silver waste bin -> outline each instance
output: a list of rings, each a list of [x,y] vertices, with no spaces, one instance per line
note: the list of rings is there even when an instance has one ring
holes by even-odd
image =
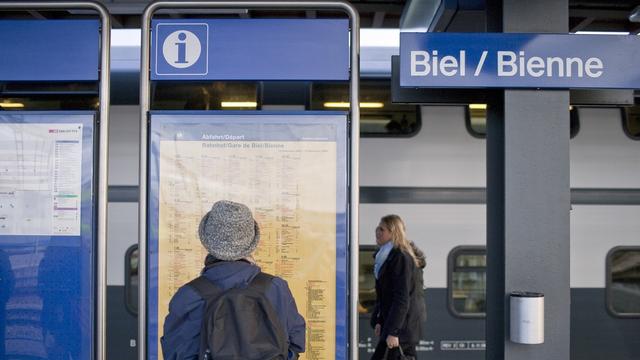
[[[533,292],[516,291],[510,293],[510,338],[512,342],[523,344],[540,344],[544,343],[544,294]]]

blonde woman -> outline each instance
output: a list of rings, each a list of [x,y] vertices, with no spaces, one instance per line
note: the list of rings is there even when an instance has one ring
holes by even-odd
[[[376,229],[376,242],[379,248],[375,256],[374,273],[376,280],[376,305],[372,315],[371,324],[380,340],[371,359],[403,359],[415,359],[416,353],[416,346],[420,338],[422,323],[426,318],[426,311],[423,293],[422,269],[425,265],[424,255],[406,237],[405,224],[398,215],[388,215],[381,218],[380,222]]]

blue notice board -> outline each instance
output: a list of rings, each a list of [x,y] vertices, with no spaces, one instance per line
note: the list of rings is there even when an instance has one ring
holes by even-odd
[[[345,19],[199,19],[176,19],[166,20],[152,20],[151,59],[151,80],[349,80],[349,22]]]
[[[299,310],[307,322],[307,357],[347,359],[348,324],[347,205],[347,115],[343,112],[195,111],[159,111],[151,113],[150,120],[148,235],[147,352],[149,359],[160,359],[159,340],[170,297],[184,284],[199,275],[206,254],[197,237],[197,229],[200,219],[210,208],[213,202],[224,198],[248,204],[261,228],[261,241],[255,255],[263,271],[284,277],[292,290]],[[324,341],[327,348],[335,346],[330,356],[312,357],[314,341]],[[322,288],[314,278],[318,274],[326,276],[331,289]],[[327,333],[317,326],[319,319],[335,325]],[[329,295],[326,304],[321,296],[305,298],[307,291],[314,294]],[[331,318],[315,319],[323,313],[332,314]]]
[[[100,42],[100,22],[96,20],[0,20],[0,81],[97,81],[99,76]]]
[[[640,36],[544,34],[476,33],[400,33],[400,87],[510,88],[599,88],[640,89]]]
[[[0,112],[0,245],[0,359],[93,359],[95,280],[95,259],[94,162],[94,131],[95,113],[91,112]]]

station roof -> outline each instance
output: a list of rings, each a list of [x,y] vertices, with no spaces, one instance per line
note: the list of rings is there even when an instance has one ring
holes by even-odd
[[[413,16],[421,17],[431,31],[468,32],[483,32],[485,27],[486,0],[352,0],[351,2],[360,13],[362,28],[401,28],[403,21]],[[640,0],[569,0],[569,32],[586,31],[626,32],[637,35],[640,31]],[[140,16],[144,9],[151,1],[145,0],[98,0],[106,6],[112,15],[112,27],[117,28],[140,28]],[[301,11],[293,12],[245,10],[239,9],[208,15],[235,18],[291,17],[298,18],[337,17],[342,14],[316,11]],[[65,18],[78,15],[77,11],[72,12],[58,11],[29,11],[16,14],[0,13],[0,17],[48,19]],[[201,16],[202,12],[180,13],[166,11],[166,16],[177,18]],[[429,9],[441,8],[439,15]]]

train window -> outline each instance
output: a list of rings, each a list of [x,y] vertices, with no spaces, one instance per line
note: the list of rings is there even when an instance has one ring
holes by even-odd
[[[125,258],[125,304],[128,311],[136,316],[138,312],[138,307],[139,269],[139,256],[138,245],[133,245],[126,251]]]
[[[376,247],[372,245],[365,245],[360,246],[359,257],[359,293],[358,312],[368,314],[372,312],[375,305],[376,298],[375,285],[375,280],[373,272],[374,264],[374,256],[376,249]]]
[[[259,82],[245,82],[215,81],[206,83],[188,82],[183,83],[165,82],[159,82],[152,85],[152,109],[159,110],[255,110],[260,107],[258,99]]]
[[[19,83],[0,83],[0,111],[31,110],[37,111],[52,110],[97,110],[99,104],[97,83],[89,83],[55,82],[48,83],[36,82],[21,82]]]
[[[486,138],[486,128],[487,106],[486,104],[469,104],[466,110],[465,124],[468,131],[474,138]],[[570,105],[570,138],[574,138],[578,133],[580,126],[578,112],[578,108]]]
[[[632,139],[636,140],[640,140],[640,105],[635,105],[637,106],[627,108],[623,110],[623,127],[626,134]]]
[[[608,252],[606,265],[607,277],[607,287],[606,292],[607,302],[607,306],[611,314],[620,317],[640,317],[640,247],[617,247]]]
[[[402,104],[395,104],[391,102],[391,88],[390,81],[380,80],[365,80],[360,82],[360,133],[362,137],[407,137],[414,136],[419,131],[421,124],[419,106]],[[349,84],[329,83],[313,83],[311,90],[311,110],[347,110],[349,106]]]
[[[448,256],[448,301],[449,309],[454,316],[465,318],[471,318],[484,317],[486,310],[486,248],[483,246],[460,246],[453,249]]]

